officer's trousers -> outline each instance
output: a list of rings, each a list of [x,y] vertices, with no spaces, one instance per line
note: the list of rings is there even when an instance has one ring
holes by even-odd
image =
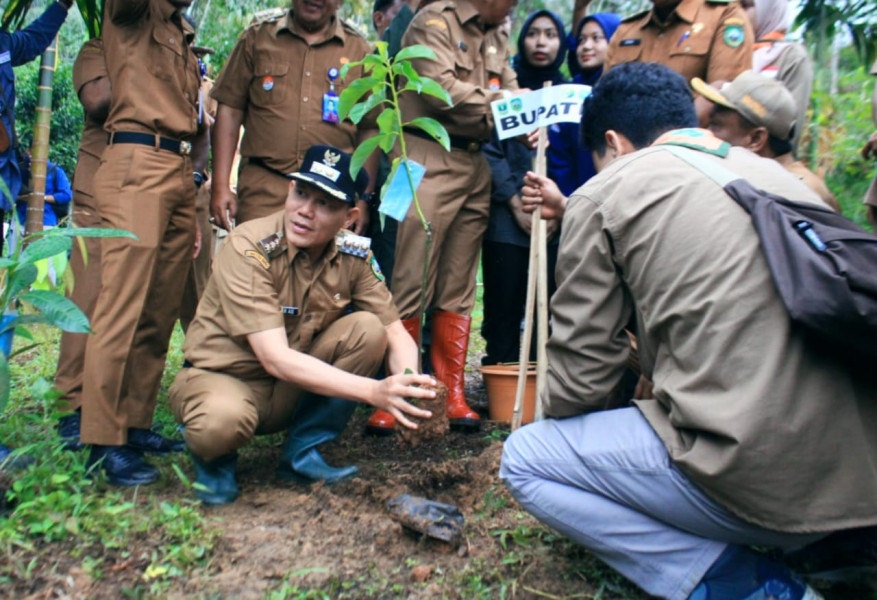
[[[236,222],[238,224],[273,214],[283,209],[289,192],[290,180],[283,175],[259,165],[242,161],[239,173],[237,192],[238,201],[237,205]]]
[[[169,403],[177,421],[185,425],[185,438],[192,453],[206,462],[241,448],[255,435],[275,433],[288,428],[297,402],[303,391],[292,384],[269,377],[258,379],[243,379],[223,373],[194,368],[181,369],[169,391]],[[307,353],[342,370],[359,375],[370,376],[376,372],[382,362],[387,349],[386,330],[376,315],[366,312],[354,312],[331,324],[314,339]]]
[[[148,428],[151,424],[169,341],[179,310],[183,287],[192,258],[195,232],[195,188],[192,178],[192,163],[188,157],[144,145],[116,144],[105,149],[94,182],[95,197],[103,225],[133,232],[139,239],[105,238],[101,240],[101,289],[94,312],[93,332],[86,349],[81,438],[86,444],[119,445],[127,442],[127,428]]]
[[[184,332],[188,330],[188,326],[194,317],[198,303],[204,291],[212,269],[214,242],[213,226],[209,219],[210,187],[210,182],[206,182],[196,193],[196,219],[200,227],[201,237],[201,245],[199,254],[191,263],[182,297],[180,315],[180,321]]]
[[[69,264],[72,273],[74,285],[67,295],[91,321],[101,286],[101,263],[100,240],[96,238],[79,238],[74,241]],[[55,378],[55,385],[63,394],[61,398],[63,409],[71,411],[80,408],[82,403],[83,372],[86,346],[90,334],[62,332],[59,355]],[[93,196],[76,190],[73,199],[73,222],[76,227],[101,227],[101,221]]]
[[[804,545],[822,538],[826,534],[794,534],[771,531],[746,522],[712,500],[673,465],[663,444],[637,408],[623,408],[559,420],[547,419],[516,430],[505,442],[500,474],[515,497],[536,518],[579,543],[651,595],[676,600],[685,600],[729,544],[789,547]]]
[[[408,135],[406,139],[409,158],[426,166],[426,174],[417,191],[423,212],[433,229],[426,289],[426,306],[436,310],[468,315],[474,306],[476,277],[481,243],[488,222],[491,175],[489,166],[482,153],[457,149],[447,152],[437,143]],[[426,235],[413,203],[404,220],[398,224],[391,290],[402,320],[419,314],[424,263],[427,255],[425,245]]]

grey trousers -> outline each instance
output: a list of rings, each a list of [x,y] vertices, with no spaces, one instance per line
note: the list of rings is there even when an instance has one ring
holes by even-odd
[[[518,430],[506,440],[499,474],[520,504],[538,519],[589,549],[592,553],[653,596],[678,600],[685,600],[729,544],[770,546],[788,548],[812,543],[826,534],[789,534],[767,530],[740,519],[709,498],[673,465],[662,442],[637,408],[625,408],[558,420],[550,419],[534,423]]]

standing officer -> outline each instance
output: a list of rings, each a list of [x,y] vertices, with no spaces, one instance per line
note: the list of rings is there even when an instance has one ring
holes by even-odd
[[[480,146],[489,140],[493,124],[489,103],[503,97],[503,90],[517,89],[516,77],[508,59],[508,36],[498,28],[515,4],[513,0],[440,0],[418,10],[403,39],[403,47],[422,43],[435,51],[438,59],[411,61],[418,73],[438,81],[451,96],[452,106],[428,95],[403,94],[400,100],[406,120],[431,116],[443,124],[450,135],[451,151],[446,153],[434,139],[416,129],[406,130],[405,137],[409,158],[427,167],[417,194],[425,216],[432,226],[432,242],[427,258],[425,233],[413,204],[398,228],[392,284],[393,295],[407,330],[418,339],[424,261],[430,260],[426,286],[426,306],[433,308],[431,358],[435,374],[448,388],[447,412],[453,426],[478,430],[480,417],[466,405],[463,384],[478,261],[482,238],[488,222],[491,172]],[[394,425],[391,416],[377,411],[369,420],[369,431],[389,430]]]
[[[183,284],[190,264],[195,235],[193,171],[204,169],[195,167],[191,156],[198,129],[198,94],[200,79],[197,62],[186,40],[181,12],[192,0],[106,0],[102,32],[107,68],[113,95],[105,128],[110,137],[94,180],[94,194],[103,225],[133,232],[138,239],[108,238],[101,241],[101,289],[94,312],[93,335],[89,340],[85,357],[81,441],[92,446],[88,464],[104,471],[110,484],[133,485],[155,481],[159,472],[140,457],[143,452],[164,453],[181,449],[181,443],[165,439],[150,430],[170,335],[178,314]]]
[[[8,198],[5,193],[0,193],[0,224],[5,223],[5,213],[13,208],[13,199],[18,197],[22,183],[22,177],[16,154],[18,142],[15,130],[14,106],[15,102],[15,84],[13,67],[28,63],[41,54],[51,43],[63,23],[72,4],[72,0],[61,0],[49,6],[43,14],[25,29],[11,33],[5,30],[0,30],[0,176],[8,189]],[[8,459],[10,452],[8,447],[0,443],[0,466]],[[0,253],[3,248],[3,236],[0,234]]]
[[[295,172],[308,148],[317,143],[325,143],[352,153],[362,134],[352,122],[339,120],[336,103],[344,86],[339,76],[340,69],[348,62],[360,60],[371,52],[368,42],[352,27],[335,16],[341,0],[293,0],[292,9],[282,16],[256,22],[244,31],[218,78],[212,94],[219,103],[213,138],[214,163],[211,212],[216,223],[229,230],[237,223],[271,214],[281,209],[287,194],[290,174]],[[242,124],[245,128],[241,149],[242,158],[237,187],[239,202],[230,188],[230,174]],[[363,202],[356,231],[363,232],[367,210]],[[359,76],[361,70],[348,74],[348,82]],[[368,167],[370,175],[374,175],[375,159]]]
[[[292,175],[284,210],[238,227],[219,251],[215,268],[183,347],[187,359],[170,391],[170,402],[176,418],[185,425],[186,439],[195,460],[197,495],[207,504],[232,503],[238,492],[234,474],[237,450],[255,435],[290,430],[277,477],[304,482],[318,480],[335,481],[356,473],[356,467],[334,468],[325,463],[316,447],[339,436],[356,405],[344,398],[388,409],[406,426],[413,427],[403,413],[427,418],[431,414],[407,403],[403,398],[434,397],[434,391],[413,386],[435,384],[429,376],[400,373],[417,368],[418,350],[402,325],[378,267],[368,247],[368,239],[341,231],[342,225],[356,218],[355,194],[363,188],[364,174],[357,183],[349,175],[350,156],[330,146],[314,146],[306,152],[300,171]],[[386,356],[392,376],[379,382],[371,378]]]
[[[688,81],[697,76],[709,83],[731,80],[752,66],[753,31],[739,0],[652,0],[653,8],[625,19],[612,37],[607,56],[604,72],[620,64],[631,62],[655,62],[665,65],[683,76]],[[709,103],[703,100],[695,102],[701,125],[706,126]]]
[[[93,39],[83,45],[74,63],[73,72],[73,84],[84,110],[85,118],[73,180],[73,221],[76,227],[101,227],[101,222],[93,196],[93,179],[107,141],[107,136],[103,128],[111,102],[111,90],[101,39]],[[60,419],[58,430],[70,449],[79,449],[84,359],[88,334],[62,332],[54,386],[62,392],[61,400],[63,409],[71,412]],[[82,311],[91,320],[101,285],[100,240],[96,238],[83,238],[85,254],[80,243],[73,245],[70,262],[74,284],[67,295]]]

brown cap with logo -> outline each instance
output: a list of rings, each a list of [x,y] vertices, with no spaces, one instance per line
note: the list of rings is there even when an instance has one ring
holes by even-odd
[[[781,82],[764,77],[751,71],[745,71],[730,82],[725,83],[719,88],[707,84],[701,79],[696,77],[691,80],[691,85],[694,90],[712,102],[735,111],[755,125],[765,127],[770,134],[781,140],[787,141],[791,139],[796,121],[796,106],[794,98]]]

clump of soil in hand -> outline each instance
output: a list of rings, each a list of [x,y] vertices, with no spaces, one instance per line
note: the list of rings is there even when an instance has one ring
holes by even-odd
[[[418,424],[418,429],[409,429],[396,420],[395,426],[400,445],[404,447],[413,448],[426,441],[436,441],[446,436],[449,430],[449,423],[446,410],[447,387],[442,382],[437,381],[435,398],[419,398],[413,403],[419,408],[430,411],[433,417],[426,419],[405,415],[412,421]]]

